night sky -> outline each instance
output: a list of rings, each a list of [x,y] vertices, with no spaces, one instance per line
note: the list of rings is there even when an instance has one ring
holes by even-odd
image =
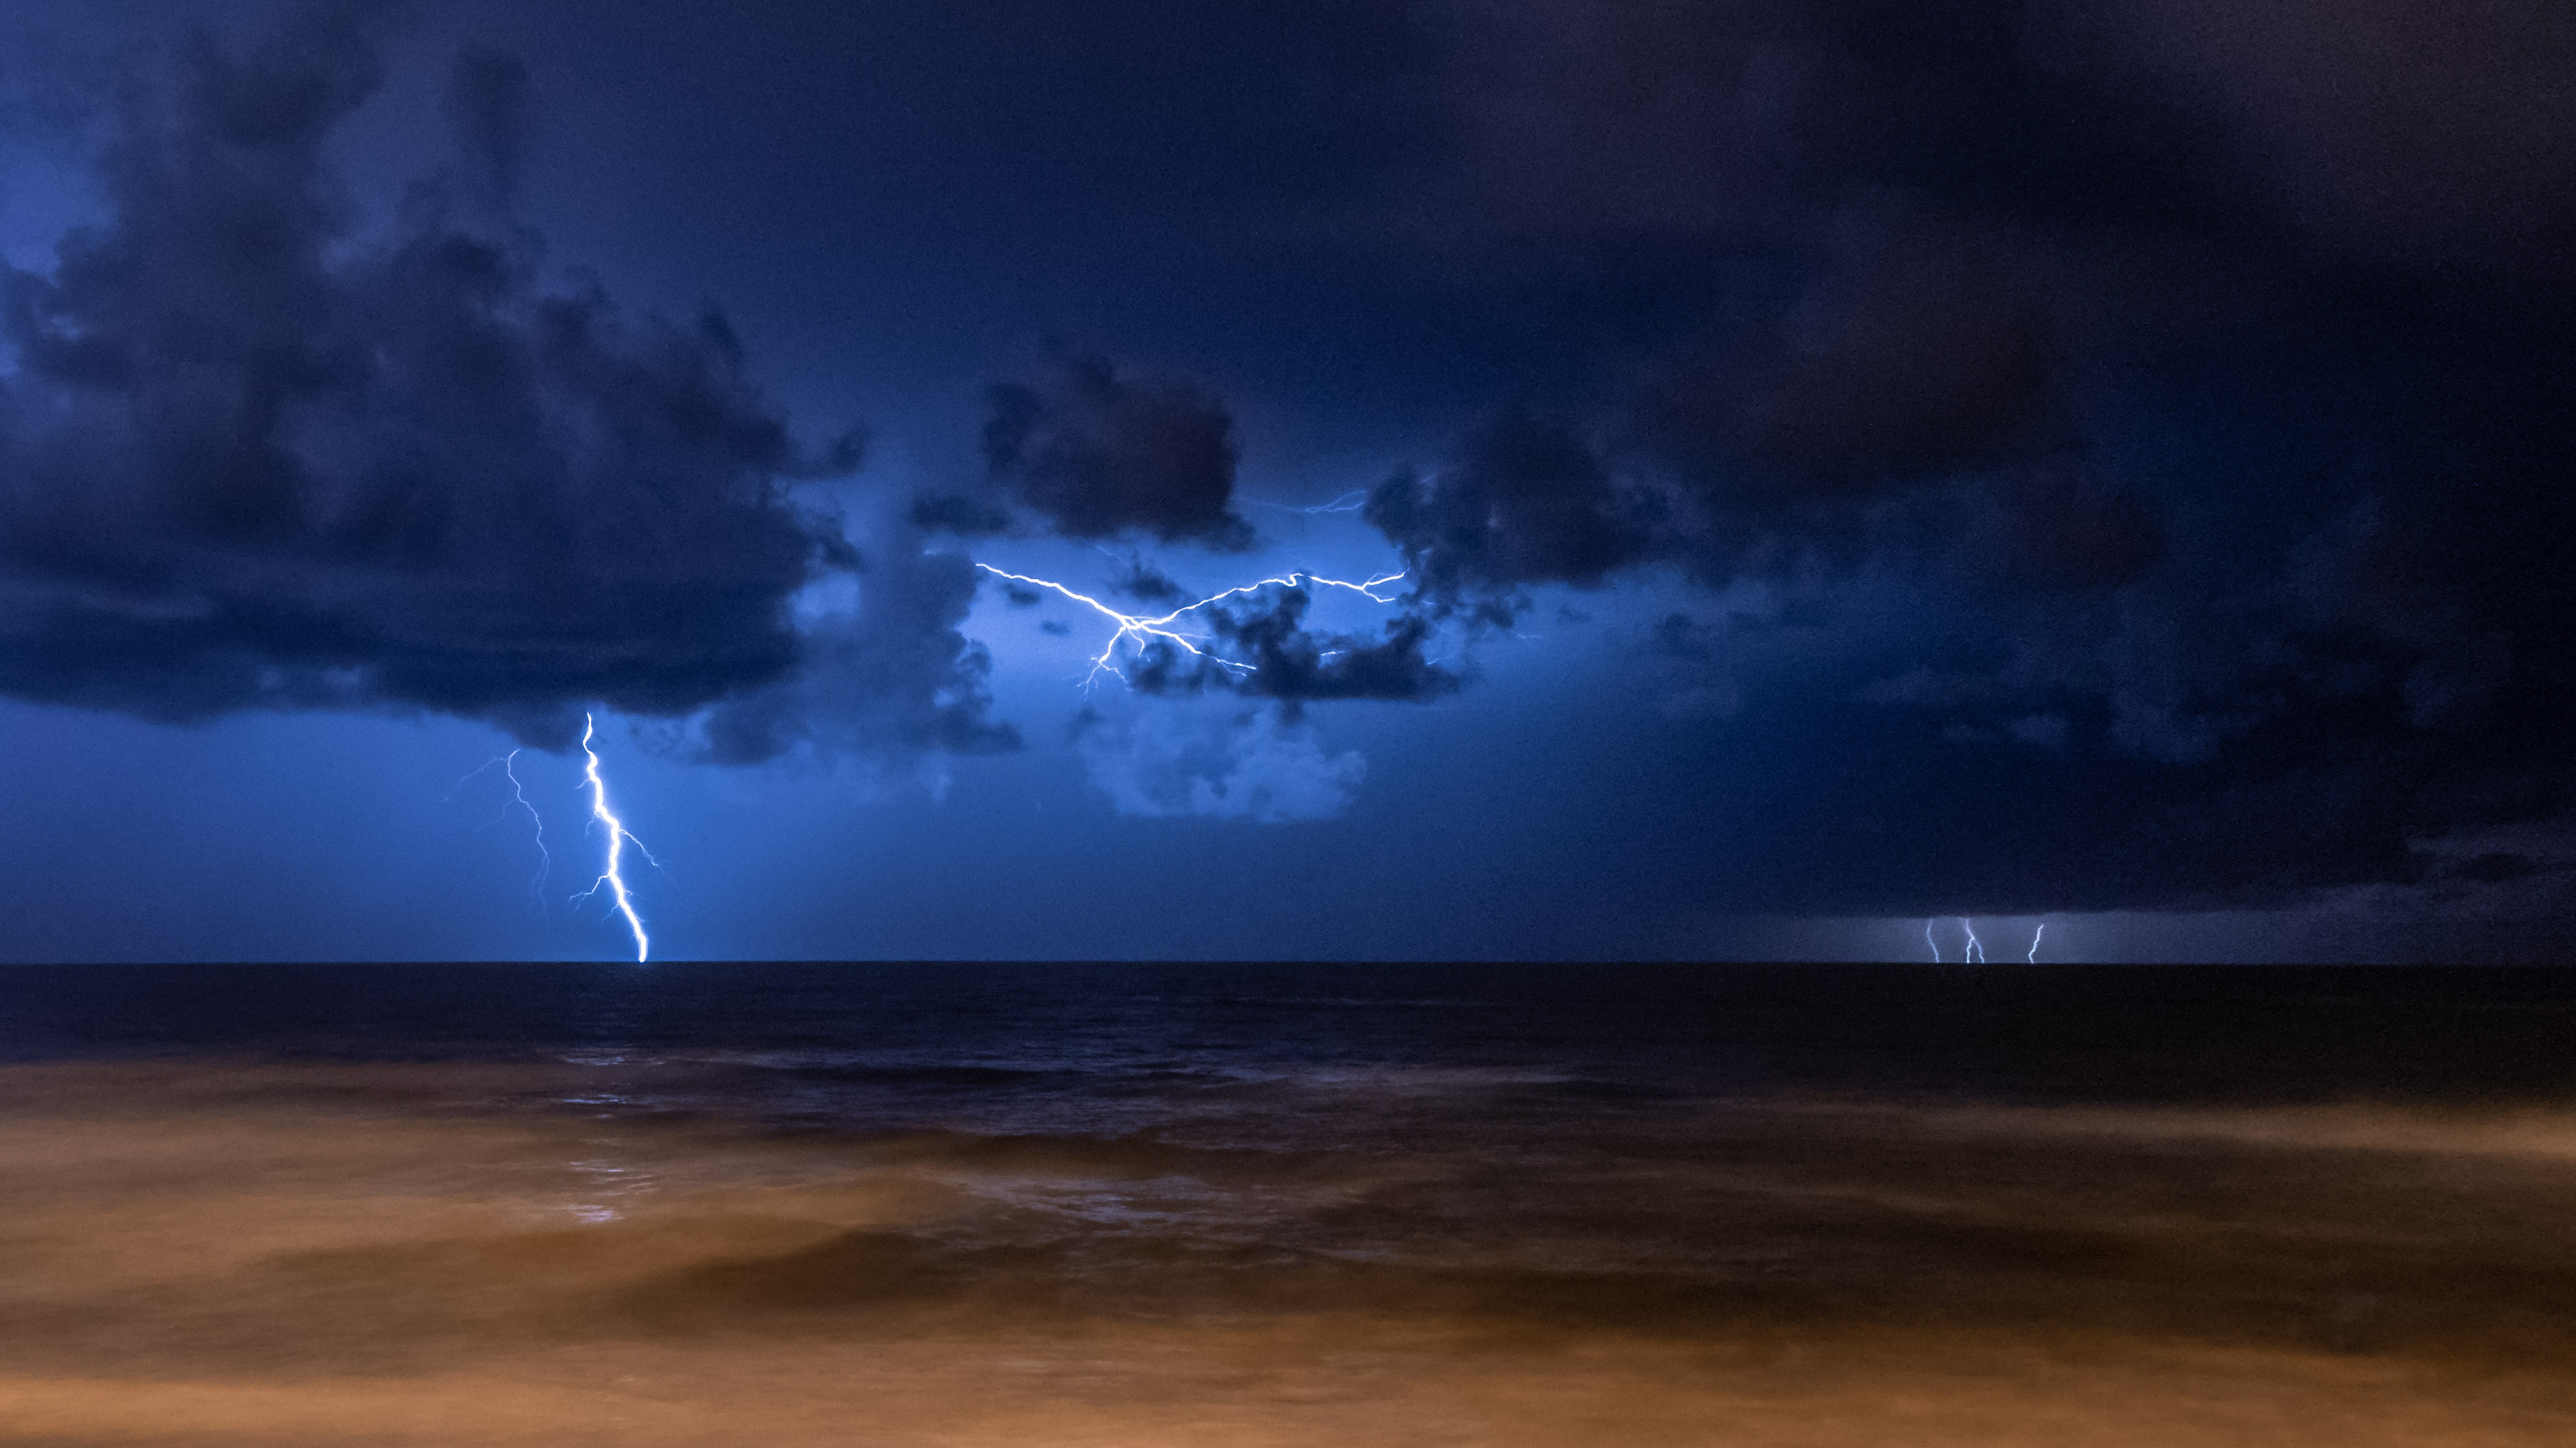
[[[629,942],[595,897],[578,742],[590,713],[614,805],[661,865],[630,868],[657,958],[1957,958],[1969,916],[1995,958],[2055,960],[2556,959],[2576,932],[2571,446],[2576,440],[2576,16],[2561,1],[1541,0],[924,0],[226,6],[21,0],[0,29],[0,959],[618,958]],[[1085,683],[1113,623],[990,569],[1049,579],[1140,616],[1293,571],[1389,587],[1271,586],[1202,609]]]

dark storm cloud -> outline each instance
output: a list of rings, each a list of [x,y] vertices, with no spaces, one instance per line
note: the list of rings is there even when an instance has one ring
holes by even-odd
[[[2147,576],[2162,559],[2165,547],[2163,524],[2140,494],[2104,476],[2099,469],[2072,459],[2013,473],[1990,498],[1991,514],[1980,522],[1989,531],[1976,539],[1972,552],[2005,581],[2028,589],[2072,592],[2121,586]]]
[[[1110,584],[1113,592],[1147,603],[1178,604],[1185,601],[1183,588],[1174,580],[1138,555],[1122,561]]]
[[[687,326],[623,315],[595,288],[541,287],[535,241],[506,214],[521,150],[528,78],[509,57],[469,50],[456,66],[447,106],[466,160],[459,172],[415,187],[389,238],[366,234],[324,158],[328,138],[382,79],[354,11],[324,8],[248,55],[193,34],[160,73],[128,84],[117,131],[97,166],[107,218],[63,238],[51,274],[10,269],[0,280],[0,319],[18,364],[0,383],[0,688],[21,696],[182,720],[245,708],[421,708],[497,722],[533,743],[567,744],[586,704],[664,716],[735,698],[718,729],[725,758],[757,757],[795,734],[776,706],[789,693],[850,718],[885,719],[895,744],[977,741],[980,667],[957,634],[972,583],[892,556],[871,559],[868,636],[799,635],[790,597],[860,561],[835,521],[792,503],[789,485],[856,466],[856,438],[802,450],[752,379],[740,340],[713,310]]]
[[[1776,313],[1758,319],[1698,364],[1678,370],[1645,405],[1638,423],[1649,439],[1738,507],[1857,498],[1903,488],[1911,481],[2007,465],[2063,432],[2063,401],[2050,319],[2003,245],[1991,237],[1945,235],[1937,222],[1899,204],[1852,205],[1830,219],[1831,241],[1810,261],[1817,269]]]
[[[2188,118],[2228,164],[2249,202],[2345,254],[2384,264],[2449,263],[2568,276],[2568,242],[2576,222],[2576,95],[2564,82],[2576,59],[2576,20],[2546,0],[2507,0],[2466,10],[2389,0],[2284,0],[2248,5],[2206,0],[2140,0],[2120,7],[2065,7],[2053,39],[2118,87],[2150,91],[2167,111]]]
[[[1298,591],[1284,593],[1269,611],[1225,619],[1220,628],[1256,670],[1235,680],[1236,691],[1294,703],[1311,700],[1356,699],[1420,702],[1457,690],[1461,682],[1458,673],[1430,661],[1423,652],[1430,635],[1430,623],[1415,615],[1389,621],[1380,640],[1352,634],[1318,638],[1301,627],[1306,601]]]
[[[1595,588],[1648,568],[1787,600],[1796,624],[1666,622],[1662,668],[1695,653],[1730,699],[1729,750],[1770,729],[1832,755],[1777,774],[1815,779],[1762,816],[1780,839],[1841,840],[1867,873],[1805,845],[1750,864],[1717,893],[1808,908],[1933,910],[2274,903],[2313,888],[2423,878],[2426,841],[2576,807],[2562,736],[2576,698],[2564,556],[2576,537],[2567,462],[2576,439],[2576,99],[2576,18],[2533,0],[2457,12],[2403,4],[1907,5],[1871,0],[1719,7],[1539,3],[1451,13],[1445,169],[1413,188],[1413,238],[1459,265],[1617,269],[1622,257],[1700,252],[1706,306],[1603,351],[1580,404],[1504,402],[1446,456],[1377,487],[1366,515],[1406,555],[1422,609],[1494,623],[1517,616],[1540,584]]]
[[[1248,605],[1214,605],[1201,612],[1222,644],[1217,653],[1236,667],[1153,640],[1128,676],[1133,687],[1150,694],[1193,693],[1214,688],[1283,702],[1291,711],[1309,701],[1348,699],[1421,702],[1455,691],[1462,682],[1457,672],[1429,661],[1424,651],[1432,636],[1432,621],[1410,611],[1385,625],[1382,636],[1314,634],[1303,625],[1312,597],[1304,587],[1266,588]]]
[[[1252,526],[1231,508],[1238,453],[1231,414],[1218,398],[1189,382],[1122,377],[1106,358],[1083,356],[1066,359],[1039,385],[1008,383],[991,388],[992,413],[982,433],[987,463],[1015,500],[1044,516],[1055,530],[1074,538],[1098,539],[1135,531],[1165,542],[1189,542],[1224,551],[1241,551],[1253,543]]]
[[[1997,578],[2110,588],[2138,576],[2162,548],[2152,503],[2110,475],[2079,427],[2068,342],[2040,285],[2000,256],[2006,241],[1953,235],[1912,206],[1874,200],[1821,219],[1832,244],[1773,264],[1802,271],[1784,285],[1775,276],[1713,335],[1657,369],[1621,406],[1594,417],[1545,419],[1509,406],[1465,436],[1449,464],[1428,475],[1399,474],[1372,493],[1366,516],[1405,552],[1424,595],[1450,607],[1469,599],[1489,619],[1535,583],[1594,587],[1622,568],[1672,562],[1711,582],[1853,564],[1889,549],[1921,549],[1943,534],[1960,534],[1968,552],[1944,560]]]
[[[697,755],[721,763],[750,763],[796,752],[815,757],[894,751],[990,752],[1015,748],[1021,742],[1014,727],[988,719],[990,658],[983,645],[964,642],[959,632],[981,576],[962,556],[926,553],[915,547],[881,547],[873,554],[850,606],[811,617],[801,630],[802,668],[777,682],[726,698],[706,710],[689,742]],[[874,534],[882,543],[902,540],[901,532],[889,525]]]
[[[914,499],[907,518],[912,525],[925,531],[948,533],[963,537],[982,537],[1002,533],[1010,527],[1009,513],[997,505],[958,494],[922,494]]]
[[[488,186],[492,200],[505,204],[515,195],[523,154],[523,142],[531,83],[524,64],[515,56],[480,48],[467,48],[456,59],[444,107],[471,176]]]
[[[1454,464],[1430,478],[1403,472],[1371,492],[1363,516],[1404,550],[1417,593],[1445,603],[1476,593],[1496,594],[1543,582],[1595,586],[1614,570],[1656,557],[1672,545],[1663,509],[1653,492],[1624,483],[1577,430],[1512,409],[1489,422],[1466,440]]]

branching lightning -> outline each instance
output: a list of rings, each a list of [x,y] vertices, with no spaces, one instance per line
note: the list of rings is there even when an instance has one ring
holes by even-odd
[[[591,793],[592,820],[606,831],[606,867],[591,887],[571,897],[575,902],[591,897],[604,885],[610,889],[616,912],[623,916],[633,936],[639,964],[646,962],[650,940],[631,902],[629,891],[620,871],[623,845],[631,840],[649,863],[654,861],[650,852],[609,808],[599,758],[591,746],[596,724],[587,713],[581,746],[586,757],[584,779]]]
[[[513,808],[525,810],[532,822],[535,844],[540,856],[539,868],[531,880],[531,891],[542,909],[544,905],[543,887],[551,866],[550,852],[545,844],[542,817],[525,794],[523,784],[516,776],[514,766],[518,750],[514,749],[504,756],[497,756],[461,779],[449,793],[450,798],[467,783],[499,765],[512,789],[513,798],[503,804],[501,811],[479,828],[488,829],[508,818]]]
[[[1963,963],[1986,963],[1986,955],[1969,919],[1965,917],[1959,917],[1959,921],[1966,935],[1966,943],[1963,949]]]
[[[2036,964],[2036,956],[2045,928],[2045,920],[2041,920],[2034,931],[2034,936],[2026,959],[2027,963]]]
[[[1324,504],[1308,506],[1298,506],[1260,500],[1256,500],[1256,505],[1309,516],[1354,512],[1364,507],[1370,494],[1368,490],[1355,490]]]
[[[1209,606],[1271,586],[1294,587],[1304,582],[1349,590],[1384,605],[1397,600],[1373,591],[1405,578],[1404,572],[1387,574],[1356,583],[1299,571],[1232,588],[1157,616],[1129,615],[1054,581],[1005,571],[979,562],[975,567],[1007,580],[1049,590],[1089,607],[1117,626],[1081,683],[1087,690],[1103,672],[1126,679],[1115,661],[1121,644],[1133,639],[1140,652],[1150,640],[1162,640],[1222,667],[1244,673],[1258,672],[1252,665],[1229,659],[1200,646],[1213,638],[1209,633],[1184,633],[1178,626],[1190,615]]]

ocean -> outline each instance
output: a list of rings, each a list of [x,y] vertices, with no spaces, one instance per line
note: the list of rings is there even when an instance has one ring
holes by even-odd
[[[1847,1445],[2553,1444],[2576,1437],[2576,970],[2532,969],[746,963],[0,967],[0,1445],[969,1444]]]

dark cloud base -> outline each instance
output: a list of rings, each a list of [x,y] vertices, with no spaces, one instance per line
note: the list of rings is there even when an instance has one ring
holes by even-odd
[[[1370,491],[1363,516],[1407,561],[1412,595],[1384,634],[1317,636],[1294,589],[1212,611],[1238,672],[1150,652],[1136,678],[1148,693],[1252,693],[1271,722],[1319,700],[1427,700],[1462,686],[1450,646],[1526,617],[1549,590],[1676,586],[1673,622],[1646,641],[1662,692],[1593,682],[1535,707],[1614,714],[1621,729],[1516,799],[1515,839],[1632,862],[1661,902],[1866,913],[2270,906],[2368,884],[2427,891],[2548,879],[2538,857],[2473,844],[2491,830],[2569,822],[2576,429],[2576,18],[2539,0],[2454,9],[2372,0],[1596,5],[1573,0],[1322,8],[1293,28],[1264,6],[1210,6],[1179,43],[1165,10],[966,5],[876,8],[939,61],[884,80],[932,143],[875,178],[959,226],[959,255],[1057,257],[1098,298],[1152,298],[1091,335],[1221,377],[1280,333],[1321,396],[1401,390],[1415,464]],[[985,660],[958,634],[976,578],[924,542],[1029,529],[1105,543],[1245,550],[1236,408],[1211,385],[1076,353],[989,391],[980,452],[897,511],[845,492],[857,524],[799,507],[798,481],[856,464],[851,445],[799,448],[720,318],[682,325],[626,316],[594,291],[540,286],[536,246],[510,215],[526,80],[502,57],[469,54],[448,108],[463,160],[373,241],[322,164],[323,140],[379,79],[358,29],[325,19],[245,58],[196,42],[132,98],[99,174],[112,216],[0,296],[18,367],[0,392],[0,690],[176,719],[250,707],[430,708],[557,742],[582,704],[691,718],[690,748],[729,761],[803,750],[1004,748],[985,704]],[[790,604],[865,562],[851,609],[801,626]],[[1170,579],[1137,557],[1119,585],[1161,603]]]
[[[860,562],[835,520],[797,507],[788,486],[857,466],[856,438],[804,452],[754,383],[734,331],[713,311],[689,325],[624,318],[597,289],[545,290],[538,241],[510,215],[528,80],[514,59],[471,50],[456,63],[447,106],[463,162],[413,189],[389,240],[362,240],[324,143],[381,78],[356,8],[323,8],[244,55],[192,33],[160,73],[131,83],[98,172],[109,218],[62,239],[54,272],[0,275],[0,321],[18,364],[0,388],[0,688],[20,696],[185,720],[246,708],[419,708],[490,721],[550,748],[570,744],[585,706],[671,716],[729,699],[724,757],[755,758],[796,733],[773,718],[778,690],[843,697],[861,714],[940,713],[948,723],[904,726],[886,744],[980,742],[978,668],[955,632],[972,587],[962,580],[905,596],[878,574],[876,621],[906,646],[868,652],[866,686],[811,677],[851,662],[847,644],[818,645],[791,626],[789,599],[811,581]]]
[[[1089,354],[1062,359],[1044,385],[998,384],[989,391],[993,411],[982,434],[987,463],[1015,500],[1043,516],[1054,531],[1073,538],[1101,539],[1134,530],[1168,543],[1191,542],[1221,551],[1242,551],[1253,544],[1253,529],[1230,505],[1239,453],[1231,416],[1221,401],[1195,385],[1179,381],[1140,381],[1122,376],[1107,359]]]
[[[1722,729],[1670,742],[1664,767],[1683,796],[1756,774],[1766,783],[1711,807],[1698,834],[1741,832],[1777,847],[1736,859],[1714,838],[1695,839],[1686,817],[1655,826],[1723,878],[1673,887],[1750,908],[1950,911],[2267,906],[2357,884],[2420,884],[2438,872],[2427,843],[2513,822],[2564,820],[2572,791],[2568,459],[2576,442],[2576,103],[2541,76],[2576,59],[2576,21],[2530,3],[2431,28],[2410,7],[2159,3],[2078,12],[2000,5],[1823,4],[1581,13],[1552,5],[1459,31],[1469,97],[1512,82],[1541,89],[1557,150],[1479,150],[1472,123],[1452,201],[1479,203],[1455,244],[1554,252],[1567,267],[1612,254],[1644,223],[1697,237],[1723,299],[1694,336],[1669,333],[1606,367],[1589,403],[1548,407],[1506,402],[1448,455],[1371,494],[1366,515],[1405,554],[1424,616],[1508,624],[1533,604],[1533,589],[1598,587],[1630,574],[1679,573],[1719,594],[1752,587],[1787,611],[1769,623],[1674,626],[1695,639],[1685,666],[1752,701]],[[1535,170],[1555,157],[1596,158],[1590,174]],[[1551,220],[1514,205],[1545,192],[1561,210]]]

